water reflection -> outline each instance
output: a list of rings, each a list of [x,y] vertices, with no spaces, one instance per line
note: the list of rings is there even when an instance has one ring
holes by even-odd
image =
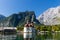
[[[16,39],[16,35],[0,35],[0,40],[15,40]]]
[[[53,37],[52,33],[43,33],[45,34],[40,34],[35,37],[35,40],[44,40],[51,39],[52,40],[53,38]]]
[[[43,34],[39,34],[34,37],[34,40],[60,40],[60,32],[58,33],[46,33],[42,35]],[[24,40],[23,35],[18,34],[10,35],[1,35],[0,33],[0,40]]]
[[[35,40],[48,40],[48,39],[52,40],[53,38],[53,34],[51,33],[46,33],[42,35],[40,34],[35,36],[34,39]],[[24,40],[23,37],[23,35],[18,35],[16,39],[17,40]]]

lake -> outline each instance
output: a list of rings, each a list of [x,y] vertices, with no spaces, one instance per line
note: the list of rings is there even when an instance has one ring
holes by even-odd
[[[60,32],[50,33],[49,32],[44,34],[39,34],[34,37],[34,40],[60,40]],[[24,40],[23,37],[23,35],[19,34],[7,35],[1,35],[0,33],[0,40]]]

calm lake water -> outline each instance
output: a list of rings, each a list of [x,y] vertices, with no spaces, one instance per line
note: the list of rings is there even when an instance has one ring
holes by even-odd
[[[39,34],[34,37],[34,40],[60,40],[60,32],[55,32],[57,33],[51,33]],[[24,40],[23,37],[23,35],[18,34],[14,34],[12,35],[0,35],[0,40]]]

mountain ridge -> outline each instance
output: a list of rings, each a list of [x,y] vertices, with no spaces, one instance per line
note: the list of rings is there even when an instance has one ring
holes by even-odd
[[[26,11],[24,12],[20,12],[17,14],[13,14],[8,17],[7,17],[4,19],[0,20],[0,27],[15,27],[20,26],[24,26],[24,25],[28,19],[29,20],[31,21],[32,19],[32,15],[33,17],[33,23],[34,21],[37,25],[39,22],[36,18],[36,16],[34,12],[35,11]]]
[[[45,25],[56,25],[60,24],[60,6],[52,8],[47,9],[45,12],[44,12],[37,18],[39,21],[41,23]]]

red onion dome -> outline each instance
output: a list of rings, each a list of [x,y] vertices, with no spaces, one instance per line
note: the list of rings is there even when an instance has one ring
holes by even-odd
[[[25,27],[29,27],[29,24],[25,24]]]

